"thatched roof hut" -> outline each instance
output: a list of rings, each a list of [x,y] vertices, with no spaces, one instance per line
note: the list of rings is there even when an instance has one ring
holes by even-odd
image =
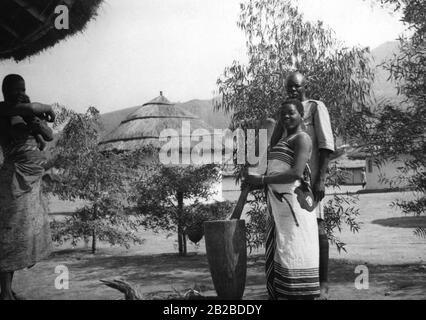
[[[53,46],[61,40],[83,30],[86,25],[96,14],[98,8],[103,0],[0,0],[0,60],[12,58],[18,61]],[[55,20],[59,14],[55,12],[55,8],[59,5],[66,5],[69,13],[69,29],[63,29],[59,30],[55,28]]]
[[[104,150],[113,150],[117,151],[134,150],[140,149],[146,146],[150,145],[160,149],[162,144],[159,140],[161,132],[166,129],[174,129],[179,135],[180,139],[186,138],[191,139],[190,135],[194,130],[201,129],[205,129],[205,135],[199,135],[200,140],[205,136],[209,135],[211,139],[215,136],[212,128],[196,116],[184,110],[175,104],[169,102],[165,96],[164,97],[161,91],[158,97],[144,104],[135,111],[129,114],[120,124],[117,128],[103,138],[100,144]],[[190,128],[189,135],[182,131],[182,126],[184,121],[189,122]],[[192,141],[192,146],[198,142]]]

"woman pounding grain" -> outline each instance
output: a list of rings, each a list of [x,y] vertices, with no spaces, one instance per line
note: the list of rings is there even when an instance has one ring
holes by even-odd
[[[280,110],[281,122],[287,131],[287,136],[271,147],[268,153],[266,175],[247,175],[246,183],[256,187],[266,185],[268,210],[267,225],[266,260],[266,267],[267,287],[269,298],[273,300],[284,299],[313,299],[319,296],[320,291],[319,282],[319,257],[318,230],[314,203],[308,204],[309,209],[303,209],[308,205],[298,198],[299,187],[302,180],[308,179],[307,163],[311,156],[312,143],[309,136],[302,128],[304,107],[299,100],[289,100],[284,102]]]
[[[12,281],[14,272],[32,266],[37,262],[47,257],[51,251],[51,238],[46,208],[42,202],[40,190],[42,176],[44,172],[43,166],[46,160],[44,155],[39,148],[39,143],[41,138],[49,142],[53,139],[52,132],[42,119],[53,121],[55,116],[50,106],[38,103],[28,103],[29,99],[25,94],[25,81],[20,75],[9,75],[4,78],[2,86],[4,101],[0,103],[0,145],[2,149],[4,160],[0,170],[0,284],[1,288],[0,299],[5,300],[14,300],[18,298],[12,290]]]

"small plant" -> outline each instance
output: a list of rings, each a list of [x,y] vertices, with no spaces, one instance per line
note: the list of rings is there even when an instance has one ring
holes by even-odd
[[[132,200],[135,204],[135,213],[141,217],[141,225],[146,228],[156,231],[163,230],[169,232],[177,232],[178,238],[178,246],[179,254],[183,256],[187,255],[187,235],[188,227],[205,217],[206,210],[203,210],[200,206],[203,201],[207,201],[213,194],[211,185],[219,179],[219,168],[215,165],[193,166],[166,166],[159,163],[150,163],[149,171],[132,186],[133,193]]]
[[[201,240],[204,234],[204,222],[218,220],[222,220],[226,218],[232,210],[235,205],[235,203],[228,201],[222,202],[216,202],[209,204],[199,204],[195,206],[190,207],[189,209],[191,213],[186,232],[190,241],[197,243]]]

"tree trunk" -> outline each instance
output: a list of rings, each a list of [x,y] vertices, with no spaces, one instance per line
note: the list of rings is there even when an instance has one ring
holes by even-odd
[[[97,230],[93,229],[92,234],[92,254],[95,254],[96,252],[96,241],[97,243],[96,235],[96,231]]]
[[[186,256],[187,252],[186,243],[186,237],[184,233],[183,226],[183,220],[182,222],[183,216],[183,193],[178,191],[177,195],[178,207],[178,241],[179,255],[184,256]]]
[[[92,234],[92,254],[95,254],[96,252],[97,238],[96,233],[96,229],[97,228],[93,227]],[[93,220],[94,222],[97,218],[97,205],[95,204],[93,208]]]
[[[184,254],[182,255],[186,256],[187,254],[187,237],[185,233],[184,232],[182,236],[183,238],[183,250]]]
[[[180,256],[184,256],[186,255],[185,246],[184,234],[183,233],[182,228],[178,228],[178,242],[179,254]]]

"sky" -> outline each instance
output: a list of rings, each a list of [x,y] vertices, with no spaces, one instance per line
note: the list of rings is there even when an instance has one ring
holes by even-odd
[[[0,62],[0,78],[9,73],[19,73],[26,79],[27,93],[33,101],[49,103],[58,102],[77,111],[83,111],[90,106],[95,106],[103,113],[143,104],[159,95],[160,90],[172,102],[182,102],[194,99],[211,99],[215,93],[217,79],[234,60],[246,62],[244,34],[237,27],[240,0],[105,0],[99,11],[97,18],[89,23],[86,30],[35,56],[18,63],[10,60]],[[337,37],[349,45],[369,46],[373,49],[383,43],[395,40],[404,28],[398,16],[378,7],[372,7],[368,0],[299,0],[300,8],[307,20],[322,20],[328,26],[335,30]]]

